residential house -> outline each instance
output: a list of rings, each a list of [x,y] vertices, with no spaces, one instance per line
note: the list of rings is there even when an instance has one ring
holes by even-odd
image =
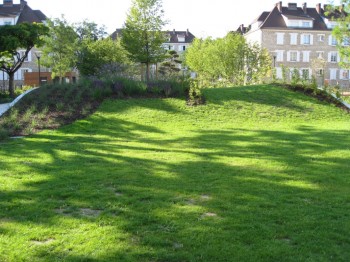
[[[294,69],[298,70],[300,75],[310,79],[312,75],[315,76],[319,84],[329,83],[331,85],[340,85],[345,87],[349,87],[349,70],[339,67],[340,57],[337,48],[337,41],[332,35],[332,30],[337,24],[334,19],[347,14],[344,11],[343,6],[329,14],[325,11],[326,5],[322,8],[321,4],[317,4],[316,7],[309,8],[306,3],[299,7],[294,3],[290,3],[286,6],[282,6],[282,1],[279,1],[270,12],[262,12],[259,17],[246,27],[242,25],[238,28],[237,32],[241,33],[250,41],[259,43],[262,47],[267,48],[271,55],[276,72],[277,78],[282,78],[283,68],[289,68],[290,72],[288,78]],[[350,43],[342,43],[347,46]]]
[[[188,48],[192,43],[194,41],[195,37],[188,29],[185,31],[177,31],[174,29],[171,31],[165,31],[167,37],[167,41],[163,43],[163,47],[167,50],[172,50],[177,52],[180,57]],[[118,39],[122,34],[122,29],[116,29],[116,31],[112,33],[110,37],[114,40]],[[157,65],[153,65],[151,68],[151,73],[155,75],[157,70]],[[186,70],[185,68],[181,68],[180,64],[179,68]],[[191,73],[192,76],[195,73]]]
[[[34,10],[29,7],[26,1],[20,0],[20,4],[14,4],[13,0],[3,0],[3,4],[0,4],[0,26],[9,25],[16,25],[22,23],[44,23],[47,18],[40,10]],[[36,54],[40,56],[39,50],[33,48],[29,53],[27,58],[20,69],[16,72],[15,77],[15,86],[21,86],[24,82],[24,77],[25,73],[30,72],[38,72],[38,67],[37,58]],[[8,75],[0,71],[0,86],[2,86],[5,81],[8,80]],[[24,50],[19,50],[20,53],[26,51]],[[42,68],[43,72],[47,69]]]

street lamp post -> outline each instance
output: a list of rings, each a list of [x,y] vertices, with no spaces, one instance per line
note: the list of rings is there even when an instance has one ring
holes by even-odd
[[[40,62],[41,54],[38,52],[35,53],[35,54],[37,58],[38,62],[38,68],[39,82],[39,88],[41,85],[41,71]]]
[[[5,92],[5,75],[4,71],[2,71],[3,75],[3,88]]]
[[[274,68],[276,67],[276,55],[273,56]]]

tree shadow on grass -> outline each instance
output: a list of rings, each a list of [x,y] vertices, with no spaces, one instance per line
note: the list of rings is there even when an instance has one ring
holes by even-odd
[[[349,256],[350,242],[347,236],[348,229],[349,185],[349,149],[350,139],[346,130],[318,130],[310,126],[302,126],[292,132],[269,130],[254,131],[241,128],[229,130],[205,130],[190,134],[185,138],[169,140],[163,130],[118,119],[112,123],[98,116],[67,129],[69,134],[64,129],[51,135],[45,133],[4,145],[0,150],[2,154],[11,157],[0,161],[2,167],[0,174],[3,178],[0,195],[0,233],[11,242],[20,234],[24,237],[18,243],[18,247],[29,252],[10,256],[20,260],[30,253],[31,259],[78,261],[185,261],[263,260],[322,260],[332,257],[340,261]],[[38,246],[31,242],[36,239],[54,239],[49,243]],[[8,249],[0,257],[5,260],[12,251]],[[14,183],[13,187],[3,184],[8,182]],[[99,128],[96,135],[93,127]]]

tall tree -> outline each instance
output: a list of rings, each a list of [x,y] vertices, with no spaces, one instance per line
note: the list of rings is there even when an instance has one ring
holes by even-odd
[[[63,16],[61,19],[56,18],[47,22],[49,29],[49,35],[44,38],[45,44],[43,48],[43,53],[42,62],[44,66],[50,67],[52,71],[53,77],[58,77],[62,80],[67,72],[71,71],[76,65],[76,60],[77,40],[78,36],[74,29],[72,25],[71,26]]]
[[[0,70],[6,72],[9,77],[9,88],[10,96],[14,98],[14,76],[16,72],[20,69],[23,63],[26,59],[31,49],[35,46],[40,46],[43,44],[42,37],[48,34],[48,29],[45,25],[41,24],[36,24],[22,23],[17,25],[10,25],[0,26]],[[24,53],[18,51],[18,49],[25,49]]]
[[[167,23],[164,19],[164,12],[162,9],[162,4],[161,0],[133,0],[131,8],[127,16],[127,18],[122,31],[122,44],[129,54],[129,56],[132,61],[141,63],[146,65],[146,81],[148,82],[150,78],[150,65],[162,61],[166,52],[162,45],[166,40],[166,36],[162,29]]]

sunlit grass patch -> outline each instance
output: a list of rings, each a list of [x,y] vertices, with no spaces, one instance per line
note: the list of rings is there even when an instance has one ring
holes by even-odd
[[[26,138],[0,142],[0,261],[255,261],[346,261],[350,255],[349,224],[350,197],[349,190],[350,127],[348,114],[336,107],[290,91],[267,85],[250,87],[203,90],[207,104],[189,108],[183,99],[133,99],[105,101],[96,113],[88,118],[56,130],[45,131]]]

